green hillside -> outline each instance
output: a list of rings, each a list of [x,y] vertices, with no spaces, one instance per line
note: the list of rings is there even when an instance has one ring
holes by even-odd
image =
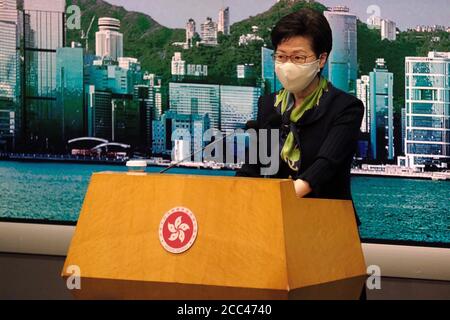
[[[89,35],[89,44],[90,52],[94,54],[95,48],[95,34],[98,30],[98,18],[107,16],[119,19],[121,22],[121,31],[124,35],[124,55],[138,58],[141,62],[143,68],[152,72],[163,75],[170,63],[170,56],[168,56],[164,49],[170,46],[171,43],[184,40],[185,35],[185,31],[181,29],[172,29],[162,26],[146,14],[135,12],[130,12],[121,7],[112,5],[102,0],[68,0],[67,5],[75,4],[80,7],[82,14],[81,22],[82,30],[87,30],[92,17],[95,15],[95,20]],[[74,31],[68,31],[67,38],[69,44],[72,41],[80,41],[81,33],[79,29]]]
[[[186,50],[170,45],[174,42],[182,42],[185,38],[185,31],[181,29],[172,29],[161,26],[149,16],[141,13],[129,12],[122,7],[114,6],[102,0],[69,0],[67,5],[76,4],[82,9],[82,29],[86,31],[93,15],[97,17],[108,16],[120,19],[122,24],[121,31],[124,35],[124,55],[139,58],[144,69],[161,75],[167,80],[170,76],[170,59],[175,51],[182,51],[185,60],[193,64],[207,64],[210,77],[223,78],[227,75],[231,77],[235,75],[237,64],[248,63],[255,63],[257,75],[261,73],[260,49],[263,43],[257,43],[246,46],[238,46],[239,35],[251,33],[251,26],[259,26],[259,34],[270,47],[270,30],[279,18],[291,12],[298,10],[303,7],[311,7],[322,11],[326,8],[319,3],[311,4],[300,1],[289,2],[281,1],[273,6],[270,10],[258,15],[231,25],[231,35],[227,36],[219,34],[219,45],[215,47],[207,47],[201,46]],[[95,33],[98,29],[96,20],[90,34],[89,49],[93,50],[95,46]],[[80,41],[80,31],[68,31],[68,43],[73,40]]]
[[[124,35],[124,55],[139,58],[144,69],[161,75],[166,79],[170,79],[170,61],[175,51],[182,51],[183,59],[192,64],[207,64],[210,77],[223,79],[235,76],[237,64],[250,63],[256,64],[256,74],[261,74],[261,64],[260,49],[264,42],[258,42],[245,46],[238,46],[239,35],[250,33],[252,26],[259,26],[258,35],[263,38],[266,45],[270,48],[270,30],[281,17],[304,7],[308,7],[323,11],[327,8],[319,3],[311,4],[301,0],[291,1],[280,1],[265,12],[236,23],[231,26],[231,36],[219,35],[219,45],[215,47],[196,47],[186,50],[173,46],[172,42],[182,42],[185,38],[185,31],[181,29],[171,29],[160,25],[149,16],[141,13],[127,11],[122,7],[114,6],[102,0],[69,0],[68,4],[77,4],[82,9],[82,29],[86,30],[93,15],[97,17],[108,16],[118,18],[122,23],[121,31]],[[406,56],[413,56],[426,55],[429,50],[450,51],[450,34],[445,32],[433,33],[401,32],[397,40],[392,42],[381,39],[379,30],[369,29],[366,24],[358,21],[358,53],[359,75],[368,74],[374,67],[376,59],[382,57],[386,60],[388,69],[394,73],[394,102],[397,113],[404,104],[404,61]],[[95,33],[98,29],[96,20],[91,31],[89,45],[91,52],[95,45]],[[69,31],[68,40],[80,41],[80,32]],[[440,37],[440,42],[433,42],[433,37]],[[197,20],[197,30],[200,24]]]

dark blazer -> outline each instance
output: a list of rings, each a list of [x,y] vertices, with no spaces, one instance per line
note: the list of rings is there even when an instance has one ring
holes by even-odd
[[[336,88],[328,82],[328,88],[321,97],[319,105],[305,112],[301,119],[296,124],[290,123],[289,116],[285,114],[282,127],[290,127],[293,132],[301,151],[301,163],[298,172],[291,170],[285,162],[279,159],[280,165],[278,172],[269,178],[289,178],[306,180],[310,185],[313,191],[305,197],[312,198],[339,199],[352,200],[350,180],[350,169],[357,145],[357,141],[364,112],[363,103],[355,97]],[[266,122],[275,117],[274,114],[280,113],[279,109],[274,107],[276,93],[260,97],[258,104],[257,124],[259,128],[276,129]],[[236,176],[247,177],[261,177],[260,172],[261,164],[244,164],[241,169],[237,172]]]

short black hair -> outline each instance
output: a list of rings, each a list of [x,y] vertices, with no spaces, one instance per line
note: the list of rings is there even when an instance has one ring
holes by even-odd
[[[273,46],[276,51],[279,44],[284,41],[296,36],[302,36],[310,39],[312,45],[312,49],[318,58],[321,54],[325,52],[329,55],[332,49],[332,30],[326,18],[321,12],[306,8],[304,8],[285,16],[276,24],[272,31],[271,36]]]

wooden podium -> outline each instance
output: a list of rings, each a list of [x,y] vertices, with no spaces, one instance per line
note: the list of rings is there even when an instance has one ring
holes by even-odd
[[[92,176],[62,273],[65,279],[71,275],[69,266],[78,266],[81,272],[81,290],[73,290],[75,297],[86,299],[221,299],[358,298],[366,275],[366,269],[351,201],[296,198],[292,180],[161,174],[118,173],[104,172]],[[165,214],[175,207],[184,207],[193,212],[198,226],[196,239],[188,250],[178,254],[167,251],[160,240],[160,223]],[[321,291],[314,288],[326,288]]]

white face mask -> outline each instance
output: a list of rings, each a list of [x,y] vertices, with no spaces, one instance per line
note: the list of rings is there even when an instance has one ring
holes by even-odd
[[[299,65],[293,63],[289,61],[285,63],[275,62],[275,71],[278,78],[286,90],[292,93],[294,93],[302,91],[309,86],[316,76],[320,71],[320,59],[316,59],[318,60],[312,62]]]

